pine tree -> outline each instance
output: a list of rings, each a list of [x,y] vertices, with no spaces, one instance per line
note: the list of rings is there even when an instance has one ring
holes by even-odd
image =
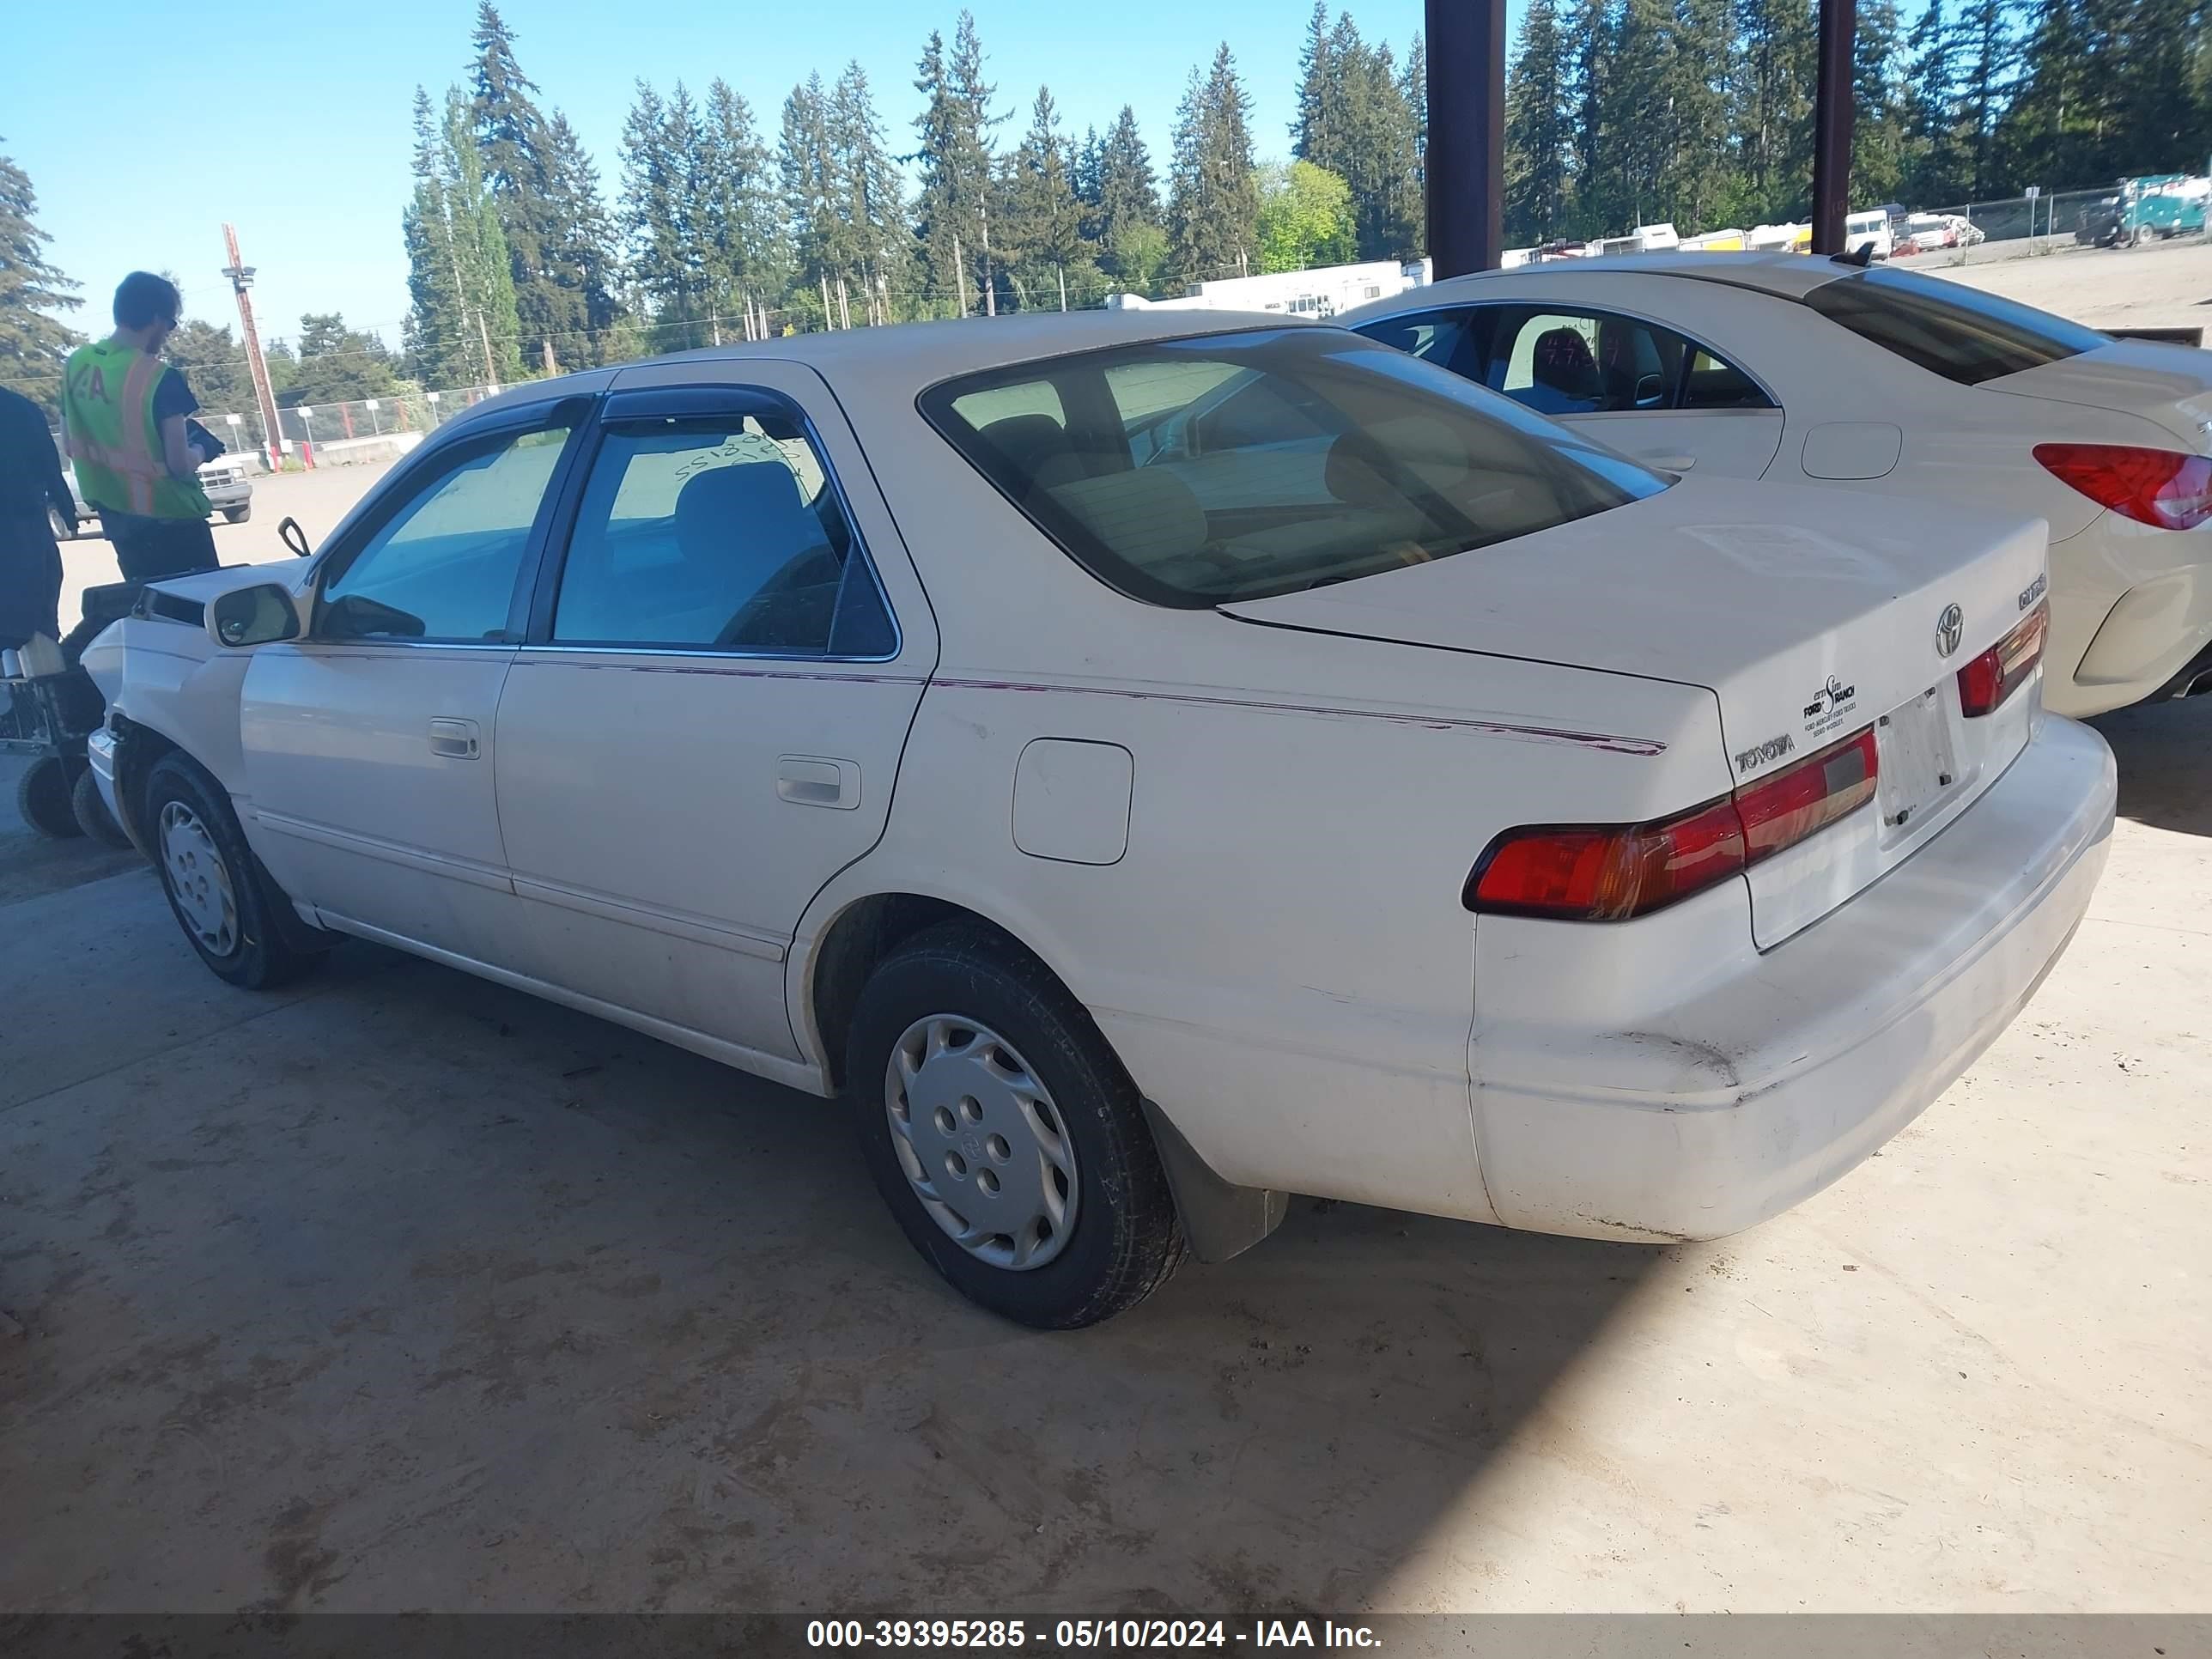
[[[1413,36],[1401,79],[1402,92],[1413,125],[1414,158],[1412,183],[1419,201],[1419,245],[1426,247],[1426,149],[1428,139],[1428,102],[1426,57],[1425,38],[1419,31]]]
[[[1987,200],[1997,196],[1996,132],[2011,85],[2014,50],[2006,0],[1972,0],[1954,26],[1953,48],[1958,76],[1957,118],[1971,200]]]
[[[1024,309],[1052,309],[1060,305],[1060,285],[1064,280],[1079,301],[1096,287],[1097,269],[1082,234],[1082,204],[1074,190],[1067,142],[1059,130],[1058,112],[1048,88],[1041,87],[1033,105],[1030,125],[1007,162],[1003,185],[1005,218],[999,244],[1018,305]]]
[[[1505,123],[1505,180],[1504,206],[1506,240],[1516,245],[1540,245],[1560,234],[1568,213],[1572,137],[1567,55],[1559,32],[1557,0],[1529,0],[1522,21],[1509,76]]]
[[[1316,0],[1299,58],[1300,75],[1295,118],[1291,129],[1293,156],[1327,167],[1341,160],[1349,140],[1345,68],[1337,52],[1337,32],[1330,27],[1327,0]],[[1339,27],[1349,30],[1352,25],[1347,13]]]
[[[2021,86],[2000,122],[1998,139],[2002,170],[2014,185],[2094,179],[2098,173],[2094,149],[2106,88],[2091,75],[2105,66],[2093,61],[2094,42],[2087,9],[2080,0],[2041,0],[2021,47]]]
[[[1176,121],[1167,218],[1170,268],[1178,281],[1193,283],[1248,272],[1255,249],[1257,204],[1249,119],[1249,100],[1237,72],[1233,55],[1224,41],[1204,77],[1194,69]]]
[[[1943,0],[1929,0],[1907,40],[1909,64],[1905,100],[1906,141],[1906,179],[1908,198],[1920,204],[1950,205],[1966,203],[1971,190],[1970,160],[1963,152],[1956,123],[1957,78],[1951,44],[1952,35],[1943,13]]]
[[[478,0],[469,115],[509,254],[524,360],[532,366],[557,365],[564,350],[573,361],[587,361],[591,304],[581,286],[581,270],[605,259],[605,249],[580,246],[575,223],[565,218],[555,191],[554,137],[533,96],[538,89],[516,60],[513,35],[491,0]]]
[[[1158,277],[1165,249],[1160,196],[1151,157],[1139,130],[1133,108],[1126,104],[1098,146],[1095,165],[1093,240],[1097,244],[1099,263],[1119,282],[1139,292],[1148,291]]]
[[[2199,100],[2191,56],[2203,53],[2208,27],[2203,0],[2133,0],[2127,20],[2126,45],[2110,93],[2123,133],[2109,172],[2129,176],[2176,171],[2199,172],[2205,164],[2212,137],[2206,121],[2212,113]]]
[[[829,309],[828,289],[843,270],[848,251],[842,245],[836,207],[838,185],[828,127],[828,96],[818,72],[793,88],[783,106],[778,155],[799,306],[811,315],[820,307],[823,327],[836,326],[836,314]]]
[[[46,260],[45,250],[52,239],[36,223],[36,192],[27,175],[9,157],[0,154],[0,381],[52,412],[58,410],[62,364],[80,337],[51,313],[74,309],[82,303],[73,292],[78,287]]]
[[[697,176],[691,181],[691,216],[697,243],[701,301],[710,317],[709,332],[727,338],[742,331],[747,305],[782,284],[781,208],[771,178],[771,159],[760,138],[750,104],[719,76],[709,84],[699,127]]]
[[[1737,156],[1741,175],[1740,212],[1748,220],[1771,222],[1794,218],[1808,204],[1814,92],[1817,72],[1817,33],[1811,0],[1736,0],[1737,69],[1734,78],[1731,124],[1735,128]]]
[[[989,107],[996,89],[983,80],[983,57],[971,14],[962,12],[949,54],[939,33],[933,32],[925,46],[914,85],[925,97],[924,111],[915,120],[920,145],[912,156],[921,182],[915,222],[926,280],[939,314],[958,314],[958,295],[964,289],[973,305],[980,300],[985,204],[995,185],[989,131],[998,120]]]
[[[1896,65],[1900,49],[1900,21],[1896,0],[1863,0],[1858,11],[1853,72],[1855,109],[1851,172],[1854,201],[1873,205],[1899,199],[1902,194],[1905,152],[1904,117],[1896,86]]]
[[[903,295],[910,282],[912,237],[906,221],[903,180],[890,152],[865,71],[853,60],[840,77],[827,104],[827,135],[834,167],[836,210],[841,226],[840,271],[866,291],[866,305],[853,307],[877,323],[893,320],[894,296]]]
[[[618,238],[603,196],[598,170],[565,115],[556,109],[548,127],[548,199],[564,233],[549,249],[547,276],[563,294],[569,317],[580,317],[581,331],[553,338],[558,362],[567,366],[617,363],[638,354],[639,338],[629,326],[620,295],[621,276],[615,252]]]
[[[1574,204],[1573,221],[1580,235],[1607,235],[1613,222],[1613,205],[1620,195],[1607,121],[1613,83],[1613,66],[1611,52],[1614,32],[1613,0],[1577,0],[1566,29],[1572,44],[1569,83],[1574,113],[1571,144],[1573,157]]]
[[[652,350],[665,351],[707,343],[711,331],[694,325],[704,313],[700,305],[703,286],[693,192],[703,173],[696,106],[680,82],[671,96],[664,100],[648,82],[641,80],[623,131],[623,179],[621,215],[630,252],[631,280],[646,311],[647,336]]]

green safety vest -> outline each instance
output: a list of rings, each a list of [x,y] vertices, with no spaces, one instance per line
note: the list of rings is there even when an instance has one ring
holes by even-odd
[[[93,507],[163,519],[204,520],[212,509],[197,479],[179,480],[169,473],[153,411],[154,395],[167,368],[159,358],[109,339],[80,347],[66,362],[63,406],[79,491]]]

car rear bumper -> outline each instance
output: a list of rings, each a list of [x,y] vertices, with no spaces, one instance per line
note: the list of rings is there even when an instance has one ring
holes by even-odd
[[[2046,656],[2044,701],[2051,711],[2078,719],[2179,692],[2173,682],[2212,645],[2212,526],[2180,532],[2151,529],[2106,512],[2087,530],[2052,548],[2052,635]]]
[[[1838,910],[1777,948],[1711,973],[1658,938],[1652,963],[1679,963],[1687,994],[1628,1029],[1609,1030],[1622,993],[1607,981],[1611,964],[1592,958],[1588,998],[1560,986],[1556,1021],[1544,1021],[1527,975],[1558,963],[1561,924],[1485,918],[1478,928],[1477,1006],[1492,976],[1506,975],[1505,998],[1527,1012],[1518,1021],[1479,1018],[1471,1049],[1476,1138],[1491,1205],[1505,1224],[1546,1232],[1651,1240],[1716,1237],[1747,1228],[1807,1198],[1860,1163],[1932,1103],[2006,1027],[2052,967],[2084,915],[2109,848],[2117,781],[2110,750],[2087,727],[2051,717],[1996,784],[1934,841]],[[1742,927],[1741,896],[1716,890],[1708,917],[1686,919],[1680,946],[1701,929]],[[1603,930],[1581,927],[1587,948],[1604,951]]]

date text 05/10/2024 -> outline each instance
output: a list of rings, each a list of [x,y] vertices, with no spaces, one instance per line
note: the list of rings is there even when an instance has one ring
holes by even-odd
[[[1382,1644],[1370,1627],[1328,1620],[1292,1618],[1235,1622],[1218,1620],[1121,1619],[1036,1620],[830,1620],[809,1621],[806,1632],[808,1647],[825,1649],[887,1649],[920,1650],[1056,1649],[1064,1650],[1099,1649],[1291,1648],[1376,1649]]]

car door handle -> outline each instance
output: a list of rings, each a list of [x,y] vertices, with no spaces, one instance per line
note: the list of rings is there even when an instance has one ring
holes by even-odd
[[[781,799],[793,803],[843,810],[857,809],[860,803],[860,771],[856,763],[820,757],[787,755],[779,757],[777,770],[777,792]]]
[[[429,721],[429,744],[433,753],[443,757],[470,760],[477,759],[480,755],[479,729],[476,721],[451,718],[435,718]]]

